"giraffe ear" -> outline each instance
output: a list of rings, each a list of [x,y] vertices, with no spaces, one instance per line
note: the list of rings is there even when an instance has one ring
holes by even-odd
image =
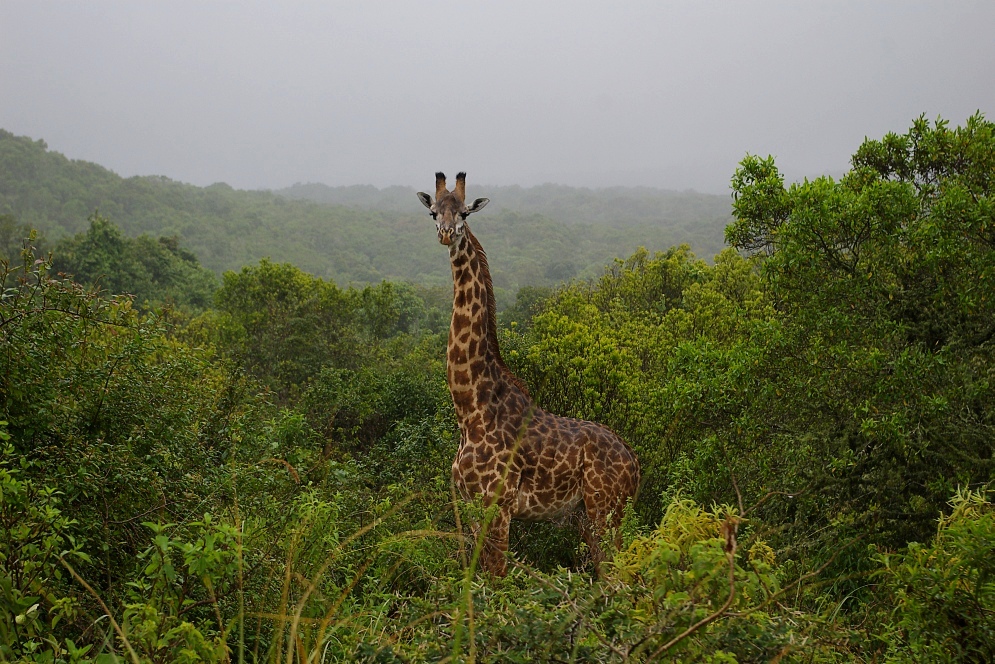
[[[422,203],[425,207],[431,209],[433,204],[431,196],[426,193],[422,192],[418,192],[417,195],[418,198]]]
[[[489,198],[478,198],[469,206],[467,210],[467,215],[478,211],[484,208],[489,202]]]

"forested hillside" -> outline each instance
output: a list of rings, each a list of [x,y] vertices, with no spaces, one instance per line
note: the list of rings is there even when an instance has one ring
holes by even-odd
[[[209,269],[219,274],[267,258],[277,262],[291,262],[307,272],[342,283],[375,283],[385,279],[442,287],[450,278],[445,252],[439,249],[432,223],[409,188],[345,188],[346,195],[312,196],[321,202],[302,200],[308,192],[334,193],[342,190],[313,186],[272,192],[235,190],[221,183],[203,189],[158,176],[122,178],[96,164],[71,160],[47,148],[46,144],[0,130],[0,213],[39,231],[51,242],[86,230],[88,218],[95,210],[129,235],[176,237]],[[497,212],[477,215],[475,229],[493,258],[495,285],[502,305],[511,300],[519,287],[527,285],[548,286],[568,279],[595,277],[606,262],[644,246],[655,250],[686,242],[709,258],[721,248],[723,228],[729,221],[729,200],[723,197],[669,194],[644,189],[592,191],[548,186],[530,189],[508,188],[476,192],[493,198]]]
[[[610,187],[594,189],[546,184],[527,188],[517,186],[480,186],[492,201],[490,207],[522,214],[535,214],[569,225],[587,224],[600,225],[608,224],[616,228],[655,225],[688,234],[682,240],[704,255],[711,256],[721,248],[711,244],[717,239],[721,240],[721,233],[715,233],[715,228],[723,228],[730,220],[729,198],[717,195],[669,191],[645,187]],[[367,185],[336,187],[313,183],[295,185],[275,192],[288,198],[309,200],[325,203],[399,212],[410,210],[410,199],[416,192],[414,188],[397,186],[380,189]]]
[[[504,357],[543,408],[608,424],[637,450],[645,482],[621,526],[623,546],[598,577],[575,530],[553,524],[513,524],[508,577],[493,579],[474,570],[480,546],[469,523],[486,515],[483,505],[458,501],[449,474],[459,437],[445,375],[446,322],[435,292],[392,282],[354,288],[309,274],[296,265],[263,260],[226,273],[207,304],[201,298],[205,271],[180,241],[128,237],[96,216],[49,261],[28,249],[4,268],[0,309],[0,660],[43,662],[453,662],[991,662],[995,655],[995,125],[978,114],[959,128],[920,119],[909,130],[859,145],[846,176],[787,185],[772,158],[746,157],[733,174],[734,220],[725,230],[730,247],[709,263],[685,247],[629,253],[590,280],[521,290],[497,330]],[[59,273],[59,262],[103,273],[103,293]]]

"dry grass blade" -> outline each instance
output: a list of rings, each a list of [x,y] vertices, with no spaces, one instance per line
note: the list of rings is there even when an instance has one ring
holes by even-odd
[[[314,644],[314,648],[311,655],[307,661],[316,661],[321,643],[327,630],[342,604],[362,578],[366,571],[376,558],[377,554],[373,553],[358,570],[351,581],[342,591],[337,599],[329,609],[318,625],[315,635]]]
[[[83,579],[78,574],[71,565],[60,556],[58,559],[63,566],[68,570],[75,580],[81,584],[98,602],[106,614],[114,629],[128,650],[134,664],[140,664],[140,660],[123,631],[115,619],[107,606],[96,591]]]
[[[292,645],[297,637],[298,628],[302,614],[308,600],[317,587],[320,580],[338,554],[351,543],[382,523],[384,519],[393,515],[420,494],[412,494],[407,496],[389,510],[383,516],[373,519],[370,523],[354,532],[337,546],[335,550],[329,553],[328,557],[315,574],[303,593],[302,597],[298,600],[288,637]],[[286,664],[293,664],[293,648],[288,647],[286,658]],[[277,657],[276,662],[281,658]],[[301,660],[302,664],[306,660]]]

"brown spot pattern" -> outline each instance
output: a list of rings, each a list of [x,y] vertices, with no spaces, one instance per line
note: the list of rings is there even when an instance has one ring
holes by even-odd
[[[449,245],[454,287],[454,307],[447,351],[447,377],[461,432],[461,443],[452,467],[453,479],[462,497],[469,499],[480,494],[487,505],[497,501],[500,509],[490,525],[480,560],[483,568],[496,576],[505,574],[510,519],[562,520],[576,515],[597,567],[605,556],[599,543],[606,528],[618,526],[625,504],[636,495],[640,477],[639,462],[630,447],[610,429],[599,424],[556,416],[534,406],[526,387],[504,364],[497,343],[494,298],[486,254],[464,221],[464,236]],[[444,179],[435,204],[440,217],[453,219],[464,203],[445,191]]]

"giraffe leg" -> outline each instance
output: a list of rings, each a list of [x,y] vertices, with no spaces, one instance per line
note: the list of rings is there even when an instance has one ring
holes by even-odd
[[[481,569],[499,577],[505,576],[507,571],[506,553],[508,548],[511,515],[508,506],[500,506],[497,510],[488,527],[482,546],[480,557],[480,563]]]
[[[590,552],[591,559],[594,565],[596,573],[600,579],[601,576],[601,564],[605,558],[601,542],[604,530],[602,520],[596,512],[585,508],[585,511],[578,515],[580,534],[587,545]]]
[[[591,552],[592,560],[599,577],[601,576],[601,563],[611,558],[614,550],[618,550],[622,543],[621,523],[624,509],[624,498],[619,497],[609,498],[602,492],[588,491],[584,499],[584,512],[581,516],[581,533]],[[608,534],[612,534],[612,541],[607,543],[608,551],[605,551],[606,538]]]

